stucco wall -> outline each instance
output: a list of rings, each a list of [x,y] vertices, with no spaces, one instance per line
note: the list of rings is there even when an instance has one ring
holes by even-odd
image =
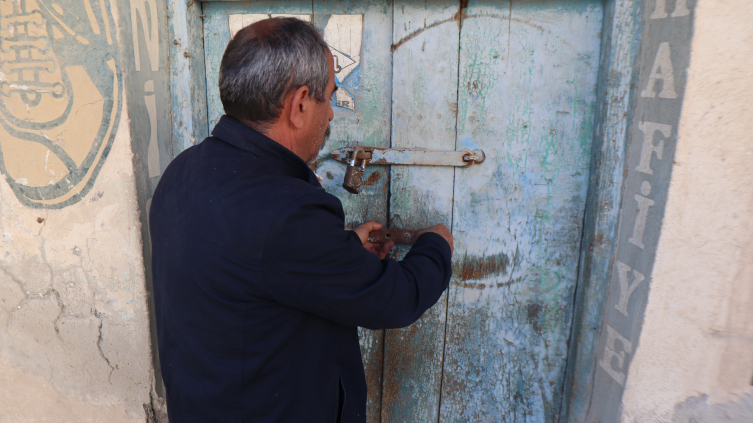
[[[123,43],[132,40],[129,31],[122,32],[115,1],[59,1],[55,3],[30,1],[0,1],[2,39],[0,79],[0,140],[3,178],[0,182],[0,369],[0,422],[144,422],[150,416],[154,381],[151,358],[141,226],[135,179],[131,132],[122,67],[133,61],[123,57]],[[34,43],[17,34],[32,34]]]
[[[753,260],[753,97],[753,3],[746,0],[699,0],[695,7],[695,32],[692,42],[690,67],[680,123],[675,160],[642,332],[625,386],[621,418],[622,422],[753,422]]]
[[[0,228],[4,239],[0,249],[0,418],[0,422],[48,421],[53,422],[145,422],[143,403],[149,404],[152,380],[142,254],[127,122],[122,119],[111,153],[89,195],[76,205],[59,210],[30,209],[20,204],[6,183],[0,184]]]

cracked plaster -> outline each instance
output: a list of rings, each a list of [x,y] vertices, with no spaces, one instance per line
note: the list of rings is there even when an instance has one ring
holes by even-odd
[[[0,182],[0,233],[4,237],[0,248],[0,388],[0,422],[55,421],[145,422],[146,416],[144,404],[150,404],[153,379],[151,365],[145,280],[127,115],[124,110],[112,151],[89,195],[79,203],[59,210],[40,210],[22,207],[6,182]]]

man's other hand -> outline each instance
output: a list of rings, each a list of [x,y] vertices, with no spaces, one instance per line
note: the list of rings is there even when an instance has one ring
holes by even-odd
[[[454,240],[452,235],[448,228],[443,224],[440,224],[424,229],[419,232],[419,236],[427,232],[432,232],[437,234],[443,237],[448,243],[451,249],[451,253],[454,253]]]
[[[389,241],[383,244],[380,244],[368,242],[368,239],[370,232],[381,229],[384,226],[374,221],[369,221],[355,228],[354,230],[359,237],[364,247],[369,251],[378,256],[380,260],[384,260],[394,245],[395,245],[393,241]]]

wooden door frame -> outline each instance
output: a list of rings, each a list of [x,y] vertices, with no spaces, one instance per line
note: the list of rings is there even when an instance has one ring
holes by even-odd
[[[607,294],[616,246],[623,189],[625,179],[626,154],[636,90],[634,86],[639,69],[637,62],[641,28],[640,9],[653,0],[606,0],[604,7],[601,53],[592,142],[592,154],[589,177],[571,334],[560,418],[561,422],[584,422],[594,387],[592,382],[596,367],[598,341],[602,328]],[[621,396],[615,401],[618,408]]]
[[[670,19],[675,15],[656,10],[665,0],[605,0],[604,9],[599,78],[593,128],[592,152],[571,334],[560,418],[560,422],[614,421],[619,412],[624,387],[612,381],[606,386],[595,377],[599,369],[599,360],[605,360],[605,329],[613,327],[606,322],[612,310],[607,307],[610,295],[619,295],[619,287],[613,282],[616,255],[620,246],[618,235],[621,220],[635,221],[635,212],[626,188],[636,172],[628,168],[631,148],[643,143],[642,133],[637,128],[642,102],[652,101],[639,96],[641,83],[647,81],[652,69],[653,59],[647,59],[668,37],[672,44],[672,60],[679,56],[681,64],[687,64],[692,31],[692,8],[696,0],[666,1],[668,9],[685,1],[690,9],[690,15],[675,14],[680,17],[687,16],[690,22]],[[197,0],[167,0],[169,43],[169,70],[172,105],[172,146],[175,155],[207,136],[207,112],[202,13],[201,3]],[[621,323],[631,326],[629,346],[623,344],[620,351],[615,351],[614,336],[610,337],[611,355],[606,356],[610,363],[618,356],[617,366],[610,364],[614,371],[627,375],[631,354],[637,345],[643,320],[648,284],[647,280],[641,288],[645,291],[630,318],[622,318]],[[663,123],[678,128],[685,79],[680,78],[682,86]],[[649,280],[659,233],[653,234],[653,244],[646,247],[643,258],[637,258],[634,267],[643,263],[649,268],[646,276]],[[668,185],[668,176],[665,181],[660,181],[652,196],[661,211],[657,218],[661,221]],[[598,408],[591,408],[594,393],[607,388],[609,393]],[[670,175],[674,153],[673,146],[662,161],[665,176]],[[686,70],[675,66],[675,76]],[[237,0],[204,0],[209,1],[241,1]],[[623,210],[623,201],[630,206]]]

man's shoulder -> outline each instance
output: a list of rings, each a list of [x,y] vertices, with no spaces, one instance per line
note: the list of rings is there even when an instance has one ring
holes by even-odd
[[[226,154],[223,141],[211,137],[181,153],[163,174],[152,205],[152,211],[157,210],[171,220],[178,216],[184,216],[188,221],[203,222],[202,227],[220,232],[234,228],[232,232],[258,232],[281,220],[303,211],[324,211],[342,217],[343,213],[340,201],[319,186],[283,172],[275,172],[274,165],[238,149],[232,149]]]
[[[323,188],[315,186],[305,181],[293,178],[281,178],[275,185],[280,187],[282,195],[280,203],[279,217],[292,213],[300,213],[308,211],[323,210],[337,214],[342,214],[342,205],[339,199],[335,196],[325,191]]]

